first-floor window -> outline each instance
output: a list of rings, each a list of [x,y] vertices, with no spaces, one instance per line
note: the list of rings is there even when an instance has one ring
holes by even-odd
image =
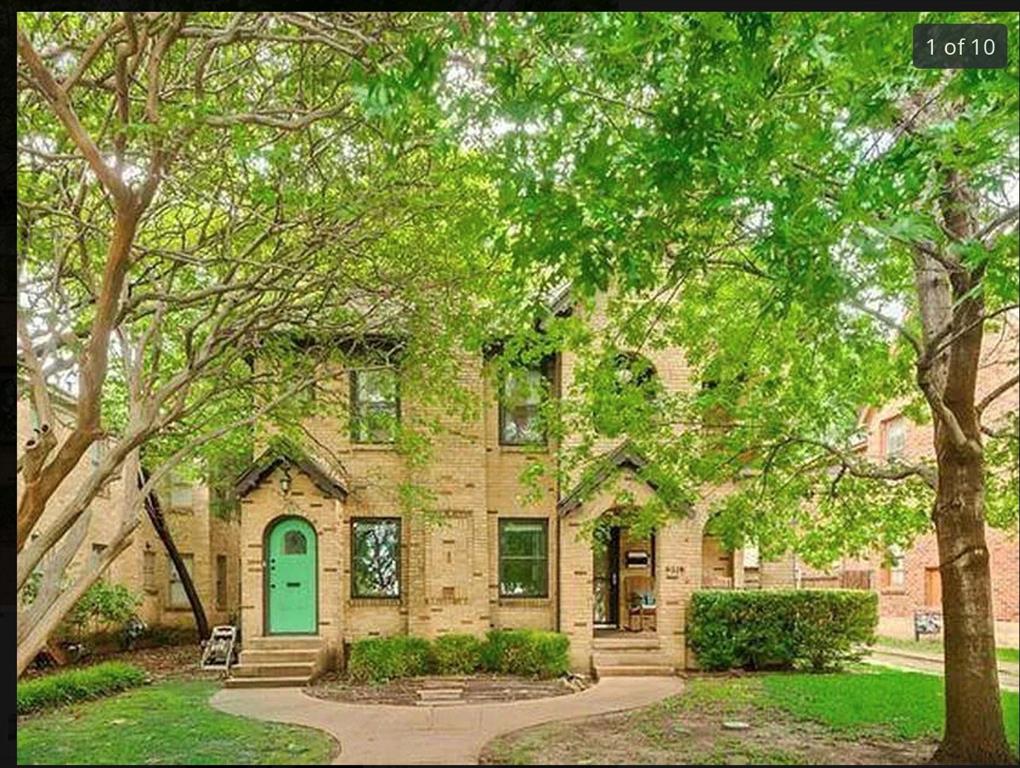
[[[216,605],[218,609],[225,609],[227,600],[227,557],[224,555],[216,555],[216,580],[215,584],[216,596]]]
[[[157,588],[156,575],[156,553],[150,549],[143,552],[143,585],[146,590],[154,590]]]
[[[902,548],[894,545],[889,548],[886,554],[884,565],[881,572],[881,586],[888,588],[902,588],[905,584],[905,555]]]
[[[400,520],[396,518],[361,518],[352,520],[352,596],[356,598],[396,598],[400,596]]]
[[[501,519],[499,523],[499,557],[500,595],[504,597],[548,597],[548,523],[546,519]]]
[[[172,560],[168,559],[170,565],[169,572],[169,588],[168,605],[173,608],[188,608],[190,604],[178,571]],[[181,553],[180,556],[190,577],[193,573],[193,555]]]

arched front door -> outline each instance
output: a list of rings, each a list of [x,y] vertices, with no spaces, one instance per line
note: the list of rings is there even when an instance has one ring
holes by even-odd
[[[268,563],[266,583],[267,599],[267,625],[269,634],[317,634],[317,567],[316,536],[314,529],[308,521],[297,517],[289,517],[276,522],[272,527],[267,538],[267,557]]]

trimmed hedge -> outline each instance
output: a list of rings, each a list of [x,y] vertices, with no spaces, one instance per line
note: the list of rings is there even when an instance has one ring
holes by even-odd
[[[17,714],[21,715],[52,707],[64,705],[79,701],[99,698],[142,685],[146,682],[146,674],[142,669],[122,662],[107,662],[92,666],[60,672],[17,684]]]
[[[383,638],[370,638],[354,642],[351,647],[348,663],[348,676],[356,682],[383,682],[395,678],[424,675],[429,672],[431,650],[429,642],[422,638],[407,636],[394,636]]]
[[[877,623],[877,593],[861,590],[706,590],[693,593],[688,624],[688,639],[701,667],[710,670],[723,670],[736,667],[755,669],[773,669],[808,668],[815,670],[835,669],[862,656],[860,647],[874,642]]]
[[[433,642],[418,637],[400,636],[359,640],[351,644],[347,667],[348,677],[355,682],[383,682],[393,679],[435,673],[445,675],[463,675],[481,671],[545,678],[563,675],[569,670],[569,638],[553,631],[522,630],[491,630],[484,641],[470,635],[460,634],[442,635]]]
[[[482,641],[473,635],[465,634],[445,634],[435,639],[432,644],[432,670],[436,673],[442,675],[459,675],[470,674],[480,669],[482,665],[481,659]]]
[[[482,648],[482,661],[484,669],[493,672],[543,678],[555,677],[566,673],[569,669],[569,638],[557,632],[522,629],[510,630],[492,630],[488,632],[486,641]]]

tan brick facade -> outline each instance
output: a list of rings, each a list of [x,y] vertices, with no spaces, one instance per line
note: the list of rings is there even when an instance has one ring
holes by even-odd
[[[177,509],[169,508],[169,500],[162,497],[166,521],[179,551],[193,559],[192,576],[210,624],[237,622],[240,593],[240,528],[237,520],[224,520],[210,513],[208,488],[197,484],[192,490],[192,502]],[[170,600],[171,562],[149,519],[143,511],[141,526],[133,533],[131,543],[109,566],[105,578],[127,587],[143,600],[136,612],[150,627],[163,626],[186,628],[195,626],[192,610],[187,603],[173,605]],[[71,573],[95,547],[106,546],[117,530],[121,517],[122,487],[118,477],[95,498],[86,539],[68,569]],[[91,473],[91,455],[87,454],[56,491],[36,527],[37,531],[46,528]],[[22,444],[32,435],[33,426],[29,401],[23,397],[18,399],[18,439]],[[62,423],[57,426],[58,440],[74,418],[62,397],[54,396],[55,410]],[[223,558],[218,573],[217,557]],[[225,583],[217,585],[225,573]]]
[[[445,429],[435,437],[428,463],[415,470],[390,446],[351,443],[349,426],[341,417],[320,413],[305,423],[309,445],[329,448],[314,453],[329,473],[346,478],[346,495],[323,491],[307,473],[297,472],[287,494],[281,484],[285,473],[279,467],[261,477],[242,499],[241,547],[243,564],[241,618],[244,637],[266,635],[266,534],[282,515],[300,515],[314,526],[318,540],[318,627],[335,660],[344,652],[345,644],[360,638],[407,633],[427,637],[453,632],[480,634],[491,628],[532,628],[562,631],[570,637],[572,665],[581,672],[590,670],[593,629],[593,553],[591,543],[579,534],[584,523],[614,508],[617,488],[601,490],[571,512],[561,515],[557,506],[567,489],[557,488],[552,471],[543,477],[541,499],[527,499],[521,473],[535,460],[553,469],[558,446],[524,447],[500,444],[497,396],[480,359],[462,356],[458,382],[483,405],[477,418],[454,417],[417,402],[410,392],[401,392],[401,420],[410,425],[437,418]],[[400,598],[362,599],[351,597],[351,520],[359,517],[400,517],[397,487],[410,479],[431,489],[445,524],[430,525],[419,515],[404,516],[401,521]],[[691,592],[702,585],[702,554],[706,501],[701,508],[656,532],[654,559],[658,633],[662,647],[676,668],[686,667],[685,625],[687,604]],[[505,597],[500,595],[499,523],[508,517],[546,520],[548,535],[548,591],[543,597]],[[679,350],[667,349],[648,353],[665,388],[675,390],[690,386],[690,373]],[[762,565],[761,585],[793,585],[792,560]],[[556,360],[553,391],[566,398],[577,360],[565,353]],[[619,481],[639,502],[655,492],[624,467]],[[325,389],[343,401],[351,390],[347,373],[339,370]],[[740,571],[740,553],[734,553],[734,561]],[[615,447],[606,440],[602,450]]]

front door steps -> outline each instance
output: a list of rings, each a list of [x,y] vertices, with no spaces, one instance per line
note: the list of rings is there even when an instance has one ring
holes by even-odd
[[[620,635],[593,638],[592,663],[596,677],[627,676],[673,676],[676,672],[674,666],[661,649],[659,639],[655,634],[640,633],[632,636]]]
[[[325,644],[322,637],[309,635],[253,637],[244,641],[238,665],[232,668],[231,675],[225,682],[225,688],[303,687],[313,680],[322,669],[325,657]]]

